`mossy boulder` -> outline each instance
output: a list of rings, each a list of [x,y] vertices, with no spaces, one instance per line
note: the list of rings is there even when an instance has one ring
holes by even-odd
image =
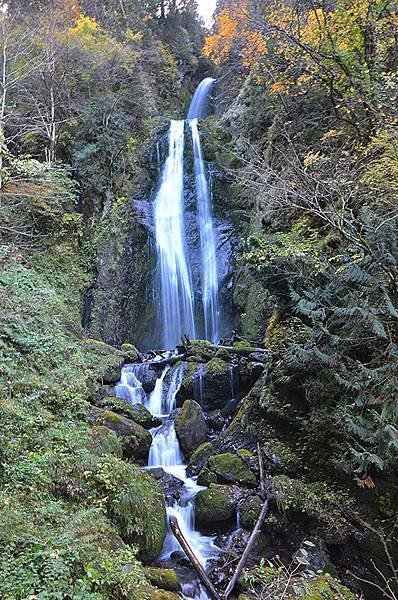
[[[186,400],[179,411],[175,420],[175,430],[184,454],[189,456],[196,448],[206,440],[207,436],[207,425],[201,408],[199,404],[193,400]]]
[[[209,488],[201,491],[197,494],[195,502],[195,514],[198,524],[205,525],[211,525],[229,521],[234,517],[237,504],[237,498],[229,486],[213,484],[210,484]]]
[[[161,420],[153,416],[143,404],[130,405],[124,399],[113,397],[108,397],[101,400],[96,404],[101,408],[106,410],[110,410],[129,419],[142,426],[143,428],[148,429],[159,426],[161,424]]]
[[[208,486],[212,483],[217,483],[218,479],[217,480],[217,475],[208,468],[209,467],[204,466],[200,471],[197,480],[198,485],[204,486]]]
[[[140,354],[136,347],[133,345],[129,343],[125,343],[121,345],[121,351],[123,354],[124,358],[127,363],[135,363],[140,361]]]
[[[167,591],[159,589],[155,589],[151,591],[147,597],[146,595],[146,599],[153,600],[180,600],[180,595],[176,593],[171,591]]]
[[[152,441],[152,437],[150,433],[138,424],[127,418],[112,411],[103,409],[96,407],[91,407],[88,416],[88,422],[95,426],[104,426],[114,432],[121,441],[123,449],[123,454],[125,458],[146,462]]]
[[[235,454],[229,453],[225,453],[209,457],[204,468],[206,469],[215,475],[218,483],[231,483],[246,486],[252,486],[256,484],[256,478],[254,474],[245,462]]]
[[[230,364],[221,358],[215,356],[216,352],[212,351],[212,355],[207,357],[208,362],[204,362],[197,356],[191,356],[187,358],[188,365],[188,369],[184,376],[180,389],[177,394],[176,398],[179,405],[185,400],[194,397],[197,384],[198,371],[202,371],[203,382],[205,390],[204,407],[207,411],[224,406],[226,402],[231,396],[231,379]]]
[[[187,470],[188,475],[197,475],[204,465],[208,459],[214,452],[214,445],[210,442],[205,442],[197,447],[192,454],[188,465]]]
[[[144,570],[145,575],[149,582],[156,587],[162,590],[170,591],[175,592],[179,591],[180,585],[177,575],[174,569],[161,568],[151,567],[146,567]]]
[[[306,580],[306,584],[307,590],[302,597],[304,600],[334,600],[337,598],[340,600],[354,600],[355,596],[349,589],[340,583],[329,574],[323,574],[310,581]],[[296,598],[296,594],[291,594],[287,597],[290,599]]]
[[[240,513],[242,526],[247,530],[251,530],[255,524],[260,514],[263,504],[263,502],[260,497],[256,495],[257,496],[251,496],[243,501],[240,505]]]

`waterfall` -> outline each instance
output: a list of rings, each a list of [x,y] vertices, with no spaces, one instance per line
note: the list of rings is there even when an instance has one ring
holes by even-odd
[[[213,86],[215,82],[215,79],[208,77],[201,82],[196,90],[190,105],[188,115],[188,120],[205,118],[209,113],[210,97],[210,93]]]
[[[191,267],[186,244],[184,209],[184,155],[185,121],[174,121],[170,122],[168,155],[163,168],[160,185],[154,201],[154,219],[160,283],[162,344],[166,350],[175,347],[184,333],[194,339],[198,328],[195,322],[194,294],[200,291],[193,289]],[[198,123],[198,119],[208,116],[210,93],[215,80],[207,77],[197,88],[188,113],[188,118],[193,146],[198,229],[200,242],[200,267],[201,278],[200,289],[202,304],[204,337],[214,343],[218,342],[220,334],[219,318],[217,260],[216,251],[216,238],[212,210],[212,196],[202,149]],[[159,147],[157,146],[158,161],[160,157]]]
[[[190,122],[193,144],[197,203],[201,251],[202,279],[202,299],[205,329],[205,338],[216,344],[219,340],[219,316],[218,293],[218,283],[215,235],[213,221],[211,196],[208,180],[206,176],[206,171],[201,144],[198,125],[198,120],[195,118]]]
[[[184,121],[171,121],[169,135],[169,153],[163,171],[160,187],[154,203],[154,216],[158,257],[160,273],[163,335],[164,348],[174,348],[183,333],[195,339],[194,304],[192,286],[186,251],[184,221]]]
[[[118,385],[115,386],[115,396],[124,400],[131,405],[142,403],[145,399],[146,396],[142,384],[141,380],[146,371],[148,370],[149,366],[144,364],[132,364],[124,367],[121,374],[121,379]]]

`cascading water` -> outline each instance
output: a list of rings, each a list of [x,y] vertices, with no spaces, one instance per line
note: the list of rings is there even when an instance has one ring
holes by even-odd
[[[188,120],[196,119],[200,119],[204,118],[209,115],[210,99],[210,93],[213,86],[215,82],[215,79],[209,77],[202,80],[202,81],[197,88],[192,99],[189,109],[188,114]]]
[[[154,216],[162,312],[160,325],[163,333],[162,340],[163,348],[173,348],[179,343],[181,335],[186,334],[193,339],[199,328],[195,321],[195,295],[200,291],[193,289],[192,267],[187,251],[184,212],[184,157],[185,121],[171,121],[169,133],[169,151],[163,170],[160,186],[154,202]],[[219,320],[218,281],[216,247],[216,238],[212,210],[212,196],[201,145],[198,120],[208,115],[210,93],[215,80],[207,77],[197,88],[188,113],[188,118],[193,144],[197,212],[197,220],[200,242],[200,267],[202,307],[203,316],[198,320],[204,324],[204,337],[214,343],[218,342],[220,333]],[[159,146],[157,146],[157,153],[159,161]]]
[[[142,385],[142,380],[145,373],[149,369],[148,365],[142,364],[132,364],[123,368],[120,383],[115,388],[115,393],[116,397],[123,399],[131,405],[142,403],[145,399],[146,395]]]
[[[195,177],[201,251],[202,282],[202,299],[205,329],[205,338],[216,344],[219,339],[219,316],[218,293],[218,284],[216,250],[215,234],[213,222],[211,197],[202,150],[197,119],[195,117],[190,123],[192,135],[194,154]]]
[[[219,318],[218,285],[216,250],[216,238],[214,228],[212,209],[212,200],[201,143],[198,124],[198,120],[209,115],[210,94],[215,81],[211,78],[205,78],[198,87],[191,102],[188,114],[192,136],[194,156],[195,179],[201,252],[201,265],[202,279],[201,283],[205,333],[205,338],[215,343],[219,341]]]
[[[171,371],[170,367],[165,367],[161,375],[157,380],[153,392],[147,397],[142,387],[142,380],[149,365],[141,364],[126,365],[122,370],[121,381],[115,388],[116,395],[130,402],[128,395],[125,391],[126,381],[133,385],[132,390],[141,390],[139,402],[143,402],[153,415],[162,418],[162,425],[151,430],[153,441],[149,451],[148,468],[156,468],[160,467],[166,472],[183,481],[184,487],[180,498],[167,507],[167,515],[176,517],[182,532],[204,567],[207,561],[215,556],[219,550],[214,544],[214,538],[210,536],[204,536],[195,530],[195,495],[203,488],[197,485],[195,481],[186,475],[186,468],[171,415],[176,405],[176,396],[181,386],[184,373],[185,365],[179,365]],[[198,582],[182,585],[183,597],[189,600],[208,600],[209,596]],[[159,560],[169,560],[173,552],[182,551],[168,524],[166,538]],[[139,392],[128,392],[134,394]]]
[[[163,342],[165,348],[173,348],[179,341],[182,333],[187,334],[195,339],[194,307],[194,299],[185,243],[184,214],[184,121],[171,121],[169,135],[169,153],[163,171],[161,183],[154,204],[154,214],[156,237],[160,276],[162,311]]]

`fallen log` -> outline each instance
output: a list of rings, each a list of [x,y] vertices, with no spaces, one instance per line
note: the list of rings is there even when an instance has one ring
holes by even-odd
[[[248,559],[250,552],[256,541],[263,523],[268,511],[268,499],[266,498],[259,516],[240,560],[237,566],[233,576],[225,592],[224,597],[226,600],[235,587],[235,586]],[[266,493],[265,477],[263,459],[261,447],[259,442],[257,442],[257,448],[260,476],[260,489],[264,497]]]
[[[171,357],[156,361],[148,361],[145,363],[155,368],[160,368],[164,367],[168,365],[172,365],[187,358],[187,354],[180,354],[182,355],[172,356]]]
[[[234,589],[244,567],[246,563],[250,553],[255,543],[260,532],[261,527],[268,511],[268,499],[266,499],[264,503],[259,517],[257,521],[251,534],[245,549],[239,562],[237,566],[233,576],[225,591],[224,596],[225,600],[227,599]]]
[[[172,532],[183,549],[197,573],[201,581],[211,596],[216,600],[221,600],[221,598],[205,571],[188,542],[184,536],[179,526],[177,518],[174,516],[170,516],[169,521]]]

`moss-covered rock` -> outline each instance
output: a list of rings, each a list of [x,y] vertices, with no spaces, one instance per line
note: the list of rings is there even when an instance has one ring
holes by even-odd
[[[171,591],[167,591],[159,589],[155,589],[150,592],[149,597],[148,595],[149,600],[180,600],[180,595],[176,593]]]
[[[186,400],[183,405],[178,414],[175,421],[175,429],[183,452],[188,456],[201,444],[207,439],[207,427],[203,412],[199,404],[193,400]]]
[[[146,567],[144,570],[146,577],[151,584],[158,588],[162,590],[170,591],[175,592],[180,590],[180,584],[177,575],[174,569],[161,568],[151,567]]]
[[[212,483],[217,483],[217,475],[211,471],[208,467],[204,466],[200,471],[197,479],[197,483],[202,486],[208,486]]]
[[[132,458],[146,462],[150,446],[152,442],[152,437],[150,433],[138,424],[123,416],[111,411],[95,407],[91,407],[88,416],[88,421],[95,426],[99,426],[103,425],[115,433],[121,440],[123,448],[123,453],[126,458]]]
[[[225,453],[209,457],[204,467],[216,475],[218,483],[233,483],[248,486],[255,485],[256,481],[255,475],[244,461],[236,455],[231,453]]]
[[[123,354],[124,358],[127,363],[132,363],[139,362],[140,360],[140,354],[136,347],[133,345],[129,343],[125,343],[121,345],[121,351]]]
[[[149,429],[161,425],[161,420],[153,416],[143,404],[136,404],[132,406],[122,399],[114,397],[107,397],[100,400],[97,404],[99,407],[116,413],[122,415],[140,425],[145,429]]]
[[[251,530],[256,522],[260,514],[263,504],[263,502],[260,497],[256,495],[257,496],[251,496],[243,501],[240,505],[240,513],[242,525],[245,529]]]
[[[337,598],[340,600],[354,600],[355,596],[349,589],[340,583],[329,574],[324,574],[308,582],[308,579],[306,588],[310,590],[304,592],[303,599],[308,600],[334,600]],[[296,598],[296,594],[289,595],[290,599]]]
[[[190,475],[197,475],[204,465],[209,457],[214,453],[214,445],[210,442],[205,442],[197,447],[192,454],[187,468],[187,473]]]
[[[223,485],[211,484],[209,489],[200,491],[196,496],[195,505],[195,515],[199,524],[206,525],[214,524],[228,521],[234,517],[237,503],[237,498],[229,487]]]

